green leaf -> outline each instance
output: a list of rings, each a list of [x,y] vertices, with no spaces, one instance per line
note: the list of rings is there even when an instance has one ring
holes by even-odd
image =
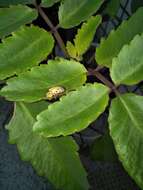
[[[114,142],[115,147],[121,161],[124,167],[132,178],[134,179],[141,188],[143,188],[143,161],[142,157],[143,153],[143,97],[135,95],[136,94],[125,94],[113,100],[110,111],[109,119],[110,129],[110,133],[112,138]]]
[[[90,45],[93,39],[97,28],[101,22],[101,16],[97,16],[93,17],[93,16],[89,18],[86,23],[83,23],[81,28],[78,31],[77,35],[75,37],[74,42],[74,46],[69,43],[68,41],[67,48],[68,52],[70,56],[78,60],[81,60],[82,55],[86,52]],[[75,51],[74,52],[73,47],[75,47]]]
[[[11,5],[24,4],[31,4],[35,1],[33,0],[0,0],[0,6],[7,6]]]
[[[137,83],[143,80],[143,33],[141,36],[137,35],[131,42],[129,45],[125,45],[120,52],[117,58],[114,58],[113,61],[111,71],[111,76],[113,80],[117,85],[121,84],[132,85]]]
[[[96,139],[95,140],[95,141],[91,148],[91,158],[96,161],[112,162],[116,162],[118,159],[114,146],[113,142],[110,136],[109,135],[109,131],[107,128],[106,131],[104,135]]]
[[[50,7],[54,5],[56,3],[62,0],[42,0],[41,6],[46,7]]]
[[[81,60],[77,57],[77,51],[74,45],[72,45],[74,44],[69,41],[67,41],[66,48],[68,52],[68,54],[69,54],[71,58],[73,58],[77,60]]]
[[[59,10],[59,18],[60,26],[64,28],[70,28],[80,24],[81,22],[86,20],[87,19],[93,14],[97,12],[97,11],[100,7],[104,1],[98,0],[94,1],[96,0],[66,0],[62,2],[60,7]]]
[[[116,15],[118,11],[120,6],[120,1],[122,0],[109,0],[109,1],[105,10],[105,12],[112,16],[115,16]]]
[[[133,39],[136,34],[141,34],[143,31],[142,22],[143,24],[143,8],[141,8],[135,13],[134,13],[128,21],[124,21],[118,28],[115,32],[114,29],[109,35],[107,39],[102,39],[102,40],[98,49],[97,47],[96,56],[96,60],[98,64],[103,65],[109,67],[111,67],[112,63],[112,59],[117,56],[123,46],[123,45],[127,44]]]
[[[72,133],[80,131],[84,129],[92,122],[97,119],[97,118],[105,109],[108,103],[108,95],[109,89],[103,85],[102,84],[98,84],[94,83],[96,84],[89,84],[85,86],[81,87],[76,91],[71,92],[65,96],[62,97],[59,102],[57,102],[49,106],[49,108],[41,113],[37,116],[37,121],[34,125],[33,129],[34,131],[43,135],[47,137],[54,137],[62,135],[64,136],[72,134]]]
[[[13,144],[17,144],[18,150],[20,154],[22,160],[29,161],[40,176],[44,176],[50,180],[57,189],[68,190],[88,190],[88,183],[86,178],[86,174],[82,166],[77,152],[78,148],[76,144],[71,137],[53,138],[52,139],[48,138],[44,138],[38,135],[32,133],[32,129],[33,123],[34,125],[36,115],[44,109],[48,108],[48,104],[45,102],[38,102],[40,103],[29,104],[17,103],[16,106],[14,115],[12,119],[7,127],[9,131],[9,142]]]
[[[74,40],[75,46],[77,50],[78,55],[82,55],[86,52],[90,45],[93,39],[97,28],[101,22],[102,20],[101,16],[98,15],[98,16],[93,17],[93,16],[88,19],[86,23],[83,23],[81,29],[79,29],[77,34]]]
[[[75,89],[80,86],[84,84],[86,80],[86,71],[85,67],[78,62],[72,60],[70,61],[63,59],[56,59],[58,60],[54,60],[48,61],[48,65],[44,64],[36,67],[34,67],[29,71],[23,73],[17,77],[11,79],[7,81],[7,86],[3,88],[0,94],[4,96],[9,100],[16,101],[23,101],[30,102],[37,101],[41,99],[45,99],[49,88],[57,86],[61,86],[65,88],[66,90],[67,91]]]
[[[47,56],[52,50],[54,43],[53,36],[46,31],[38,27],[34,26],[29,27],[25,26],[14,32],[11,36],[7,38],[2,41],[3,42],[0,46],[0,78],[1,80],[5,78],[24,71],[27,70],[32,67],[39,64],[42,60],[44,60]]]
[[[12,32],[16,30],[22,25],[24,25],[31,22],[32,20],[36,19],[37,15],[37,11],[26,6],[18,5],[16,6],[12,6],[8,8],[0,8],[0,38],[4,37],[8,35]]]

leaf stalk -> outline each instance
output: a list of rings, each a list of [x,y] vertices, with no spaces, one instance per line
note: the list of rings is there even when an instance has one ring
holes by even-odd
[[[43,10],[39,4],[38,6],[36,2],[35,5],[35,6],[38,11],[40,15],[46,23],[50,28],[54,36],[58,43],[66,58],[69,58],[69,56],[65,46],[64,42],[59,33],[57,29],[59,28],[57,27],[55,27],[52,23],[51,21]]]

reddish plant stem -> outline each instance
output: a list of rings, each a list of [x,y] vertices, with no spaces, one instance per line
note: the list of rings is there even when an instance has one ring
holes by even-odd
[[[97,69],[92,70],[94,69],[89,69],[88,71],[88,75],[92,75],[95,76],[102,82],[112,90],[110,91],[114,91],[114,92],[118,97],[120,93],[118,91],[116,86],[113,86],[115,85],[111,82],[101,74],[98,70],[99,69],[95,70]]]
[[[55,27],[52,23],[51,21],[40,6],[41,5],[37,5],[35,2],[35,6],[41,16],[46,23],[50,28],[54,36],[58,43],[66,58],[69,58],[69,56],[64,43],[60,35],[57,30],[58,27]]]

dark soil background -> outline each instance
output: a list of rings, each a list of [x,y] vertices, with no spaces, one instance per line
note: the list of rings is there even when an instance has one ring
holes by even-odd
[[[25,162],[21,161],[19,156],[17,150],[16,146],[8,144],[8,136],[7,132],[4,127],[6,123],[8,123],[13,111],[13,103],[6,101],[1,97],[0,100],[0,190],[52,190],[54,189],[46,179],[37,176],[30,164]],[[104,128],[107,126],[107,122],[108,108],[105,113],[95,122],[90,125],[88,129],[80,133],[75,134],[74,137],[79,144],[80,148],[81,159],[83,163],[89,174],[89,179],[91,186],[91,190],[140,190],[137,186],[124,170],[119,160],[113,163],[107,162],[103,162],[91,161],[89,157],[90,152],[90,148],[95,139],[104,132]],[[85,56],[83,64],[89,68],[96,68],[95,60],[90,58],[92,57],[96,47],[97,47],[102,36],[107,36],[111,29],[117,27],[123,20],[131,15],[130,6],[131,0],[125,0],[121,3],[119,11],[115,19],[111,19],[108,15],[103,15],[103,22],[96,34],[94,41],[91,45],[91,47]],[[143,95],[143,82],[138,85],[133,87],[127,87],[123,86],[118,89],[122,92],[134,92],[138,94]],[[59,30],[60,33],[65,42],[74,38],[77,28],[66,30]],[[57,17],[58,5],[56,5],[49,9],[45,9],[48,15],[55,25],[57,24]],[[39,17],[34,24],[38,25],[46,29],[48,29],[43,20]],[[52,58],[56,55],[57,57],[58,55],[63,56],[63,55],[58,46],[56,45],[54,54],[48,58]],[[101,71],[106,77],[110,79],[108,69],[102,69]],[[98,81],[95,77],[89,77],[87,82],[93,82]],[[111,94],[111,98],[113,98],[115,94]],[[104,8],[103,6],[100,11],[101,13]]]

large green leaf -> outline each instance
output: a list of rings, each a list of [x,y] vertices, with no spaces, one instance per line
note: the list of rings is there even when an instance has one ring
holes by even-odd
[[[123,45],[127,44],[133,39],[136,34],[141,34],[143,31],[142,22],[143,24],[143,8],[141,8],[135,13],[134,13],[128,21],[125,21],[120,25],[116,31],[113,30],[106,39],[102,39],[102,40],[98,49],[97,47],[96,58],[96,62],[97,60],[98,64],[103,65],[109,67],[111,67],[112,63],[112,59],[116,56],[117,56],[123,46]]]
[[[111,76],[113,80],[117,85],[122,84],[132,85],[137,83],[143,80],[143,33],[141,36],[137,35],[131,42],[129,45],[125,45],[120,52],[117,58],[114,58],[111,70]]]
[[[59,10],[59,18],[60,26],[64,28],[70,28],[75,26],[79,24],[83,21],[85,20],[99,9],[101,5],[104,1],[98,0],[66,0],[62,2],[60,7]]]
[[[110,111],[109,120],[110,128],[110,132],[116,148],[116,150],[123,165],[133,179],[137,182],[139,186],[143,189],[143,136],[143,97],[132,94],[125,94],[113,100]]]
[[[38,27],[34,26],[29,27],[25,26],[20,28],[20,29],[13,33],[13,35],[7,38],[2,41],[3,42],[0,46],[0,79],[4,79],[5,78],[24,71],[38,64],[47,57],[47,56],[51,51],[53,47],[54,43],[53,36],[46,31]]]
[[[22,74],[17,77],[11,79],[7,81],[7,86],[3,88],[0,94],[4,96],[9,100],[18,101],[22,101],[31,102],[46,98],[46,92],[47,94],[49,88],[57,86],[61,86],[65,88],[67,91],[72,90],[84,84],[86,80],[86,70],[83,65],[82,65],[78,62],[73,61],[73,60],[69,61],[64,59],[56,59],[58,60],[54,60],[48,61],[48,65],[42,65],[32,68],[31,71],[28,71]]]
[[[26,6],[18,5],[16,6],[12,6],[8,8],[0,8],[0,38],[4,37],[4,36],[8,35],[12,32],[16,30],[22,25],[29,23],[37,17],[37,11]]]
[[[62,0],[42,0],[42,1],[41,5],[45,7],[50,7],[54,5],[56,3]]]
[[[66,190],[88,190],[88,183],[86,178],[86,174],[82,166],[77,152],[78,148],[76,144],[71,137],[54,138],[50,139],[39,136],[40,135],[33,134],[32,129],[33,123],[34,125],[36,115],[44,109],[48,108],[48,104],[43,102],[38,103],[30,104],[17,103],[16,106],[14,115],[12,119],[7,127],[9,131],[9,142],[13,144],[17,144],[18,150],[20,154],[22,160],[29,161],[40,176],[44,176],[50,180],[57,189]]]
[[[81,59],[83,54],[86,52],[90,45],[93,39],[97,28],[101,22],[101,16],[97,16],[93,17],[93,16],[89,18],[86,23],[83,23],[81,28],[78,31],[77,35],[76,35],[74,40],[74,44],[75,52],[73,49],[73,43],[72,45],[69,41],[67,44],[67,49],[70,56],[78,60],[80,60]]]
[[[10,5],[23,4],[31,4],[35,1],[33,0],[0,0],[0,6],[6,6]]]
[[[34,126],[33,130],[45,136],[50,137],[54,137],[62,135],[64,136],[72,134],[72,133],[80,131],[84,129],[102,113],[105,109],[108,103],[108,93],[109,89],[101,84],[95,84],[89,84],[83,87],[81,87],[76,91],[70,92],[67,96],[63,96],[60,100],[60,101],[53,104],[49,106],[49,108],[44,111],[37,116],[37,121]]]

